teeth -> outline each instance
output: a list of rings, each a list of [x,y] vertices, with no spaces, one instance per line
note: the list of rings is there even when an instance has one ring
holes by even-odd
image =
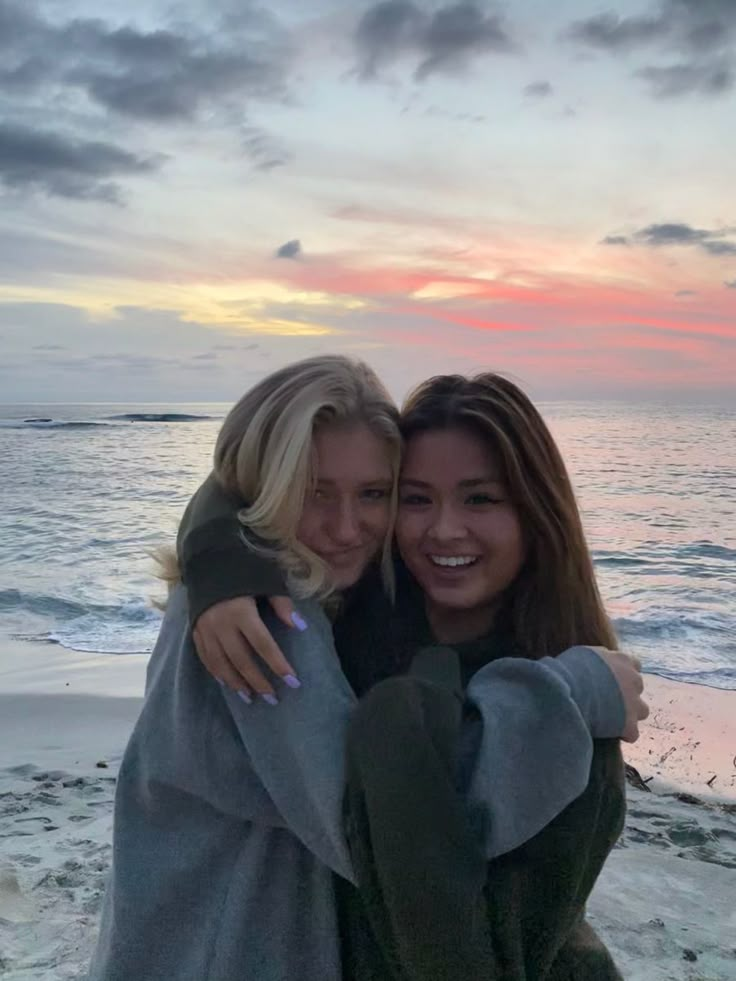
[[[459,556],[455,557],[439,556],[430,556],[431,561],[435,564],[440,566],[449,567],[465,566],[473,564],[477,561],[477,557],[469,556]]]

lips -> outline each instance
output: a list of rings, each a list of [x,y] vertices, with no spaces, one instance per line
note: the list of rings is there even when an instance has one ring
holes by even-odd
[[[444,570],[461,570],[470,568],[478,562],[479,557],[477,556],[459,554],[457,555],[445,555],[431,554],[427,556],[433,567]]]

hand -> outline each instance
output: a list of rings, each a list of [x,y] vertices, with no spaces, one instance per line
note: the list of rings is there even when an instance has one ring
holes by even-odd
[[[603,659],[613,674],[623,697],[626,715],[624,730],[621,737],[624,741],[634,743],[639,737],[639,723],[649,716],[649,707],[642,697],[644,687],[640,661],[635,657],[616,650],[611,650],[601,647],[590,648]]]
[[[290,688],[300,687],[296,672],[286,659],[259,615],[255,598],[242,596],[220,602],[209,608],[198,617],[192,634],[197,653],[208,672],[220,682],[239,694],[244,701],[249,702],[255,693],[271,704],[276,704],[277,699],[272,685],[258,667],[256,659],[260,658],[276,676],[280,676]],[[290,628],[306,629],[306,624],[294,610],[291,600],[285,596],[269,597],[269,602],[280,621]]]

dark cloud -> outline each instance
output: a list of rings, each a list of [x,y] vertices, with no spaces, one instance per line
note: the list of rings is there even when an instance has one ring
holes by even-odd
[[[456,71],[466,66],[471,59],[489,53],[507,54],[517,50],[517,46],[511,37],[500,15],[484,12],[476,2],[463,2],[441,6],[430,14],[409,0],[385,0],[369,8],[360,20],[354,38],[359,58],[359,72],[365,78],[375,77],[380,69],[408,56],[415,61],[415,77],[421,80],[435,73]]]
[[[667,55],[678,54],[678,61],[664,65],[647,65],[635,71],[634,75],[646,83],[656,98],[669,98],[693,94],[716,96],[732,89],[735,80],[736,8],[735,0],[662,0],[640,15],[624,16],[611,12],[605,12],[573,22],[565,33],[569,40],[591,49],[614,54],[658,50]]]
[[[302,249],[300,240],[294,239],[283,244],[275,251],[275,258],[290,259],[297,259],[302,253]]]
[[[710,254],[716,256],[732,256],[736,255],[736,243],[715,239],[702,242],[702,247]]]
[[[278,167],[288,164],[292,158],[291,154],[281,146],[275,142],[272,136],[263,130],[251,125],[241,126],[242,140],[242,147],[252,162],[255,169],[259,171],[270,171]]]
[[[692,93],[708,95],[716,95],[730,90],[734,83],[734,68],[726,64],[715,65],[691,63],[682,63],[663,67],[647,67],[639,70],[634,74],[649,84],[652,94],[658,98],[671,98]]]
[[[634,232],[631,236],[615,235],[605,237],[600,244],[619,246],[641,245],[652,247],[681,246],[694,246],[713,256],[736,255],[736,244],[724,237],[732,233],[734,229],[717,230],[699,229],[684,223],[669,222],[653,224]]]
[[[616,51],[649,44],[653,41],[660,40],[666,28],[660,18],[643,16],[623,17],[611,12],[605,12],[573,23],[569,28],[567,34],[570,39],[591,47],[608,51]]]
[[[161,158],[154,159],[138,156],[109,143],[79,140],[53,132],[35,130],[24,126],[0,123],[0,180],[7,188],[40,190],[50,195],[69,198],[118,202],[120,198],[119,188],[112,178],[151,173],[161,165]]]
[[[82,90],[91,100],[108,110],[139,119],[156,121],[189,120],[224,99],[272,98],[284,95],[284,74],[288,66],[288,41],[273,17],[250,6],[240,16],[239,29],[220,34],[197,27],[181,25],[175,29],[143,30],[133,26],[113,27],[101,19],[47,20],[13,0],[0,0],[0,81],[6,88],[41,90],[54,84]]]
[[[627,51],[656,45],[695,54],[717,51],[727,48],[736,35],[736,4],[731,0],[661,0],[648,12],[640,15],[622,16],[613,12],[605,12],[573,22],[565,32],[568,38],[586,46],[609,52]]]
[[[661,223],[650,225],[634,234],[636,239],[640,243],[654,246],[663,245],[701,243],[714,233],[701,229],[697,229],[683,223]]]
[[[547,81],[537,81],[526,85],[523,91],[525,96],[533,98],[545,98],[553,94],[553,86]]]

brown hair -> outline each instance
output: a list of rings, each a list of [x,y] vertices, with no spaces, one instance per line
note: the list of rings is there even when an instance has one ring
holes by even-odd
[[[504,598],[497,616],[497,625],[509,633],[515,654],[532,658],[558,654],[577,643],[616,648],[616,636],[603,606],[573,489],[557,445],[542,418],[527,396],[512,382],[496,373],[482,373],[470,378],[458,375],[437,376],[422,383],[409,395],[402,409],[401,430],[406,442],[420,432],[457,427],[474,433],[488,445],[501,464],[511,499],[518,513],[528,550],[524,566]]]

